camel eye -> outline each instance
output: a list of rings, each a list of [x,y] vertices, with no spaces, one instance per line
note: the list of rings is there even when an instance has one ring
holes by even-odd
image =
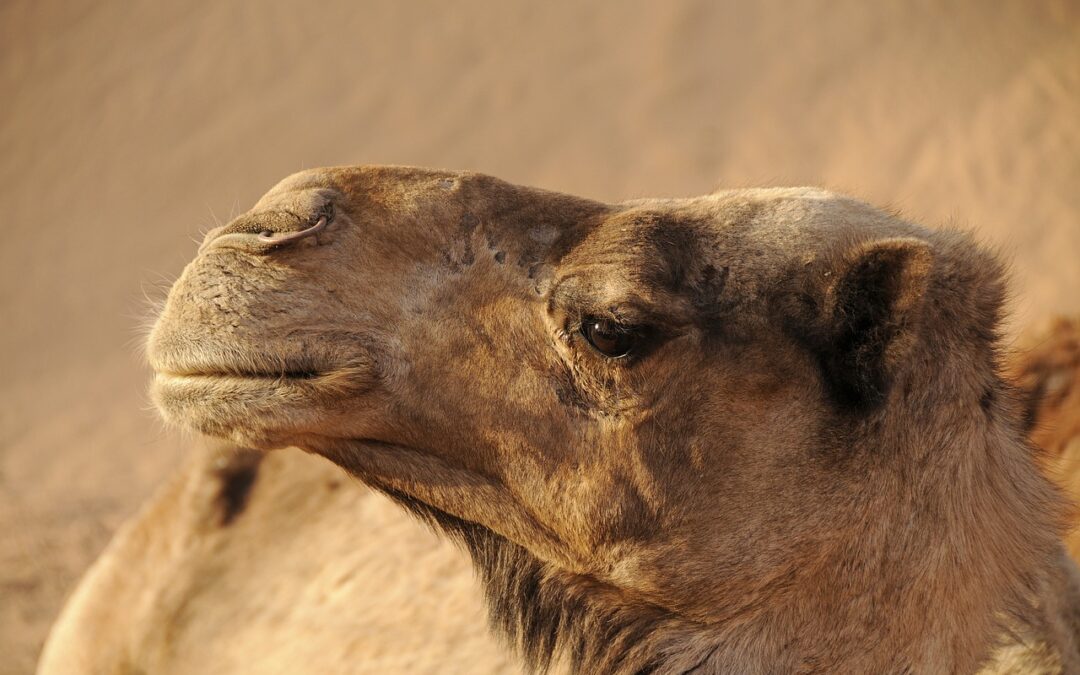
[[[623,326],[609,320],[594,318],[587,318],[582,324],[581,333],[592,346],[603,355],[612,358],[618,358],[626,355],[633,349],[639,339],[639,332],[634,328]]]

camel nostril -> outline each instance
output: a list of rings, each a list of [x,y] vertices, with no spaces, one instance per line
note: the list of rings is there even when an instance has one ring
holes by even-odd
[[[329,215],[323,214],[315,224],[305,229],[287,234],[277,235],[273,232],[269,230],[262,231],[258,236],[259,240],[276,246],[297,241],[314,235],[325,229],[328,224],[330,219]]]
[[[207,234],[199,249],[199,254],[218,246],[243,250],[253,253],[266,253],[281,247],[318,234],[326,229],[335,216],[331,206],[325,206],[314,222],[309,221],[303,229],[296,231],[290,229],[296,225],[294,217],[290,212],[283,231],[276,231],[267,225],[265,219],[257,225],[251,221],[261,219],[259,215],[241,217],[230,225],[217,228]]]

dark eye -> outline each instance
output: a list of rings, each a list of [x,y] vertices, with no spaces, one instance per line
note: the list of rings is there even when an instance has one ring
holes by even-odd
[[[640,332],[634,328],[623,326],[609,320],[594,318],[587,318],[582,324],[581,333],[590,344],[598,351],[607,357],[614,358],[625,356],[634,348],[640,336]]]

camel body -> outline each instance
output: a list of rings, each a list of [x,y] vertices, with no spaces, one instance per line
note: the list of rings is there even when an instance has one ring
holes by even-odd
[[[201,444],[184,470],[167,483],[119,533],[81,582],[52,630],[38,669],[41,675],[156,673],[175,675],[248,672],[323,675],[403,673],[516,673],[522,670],[509,648],[489,631],[481,603],[482,592],[464,554],[325,460],[291,449],[272,453],[260,462],[231,446]],[[981,675],[1075,672],[1076,664],[1070,644],[1080,630],[1075,562],[1061,557],[1059,586],[1044,589],[1045,626],[1027,626],[1004,637]],[[240,513],[227,520],[227,502],[221,498],[237,475],[255,469],[258,475]]]

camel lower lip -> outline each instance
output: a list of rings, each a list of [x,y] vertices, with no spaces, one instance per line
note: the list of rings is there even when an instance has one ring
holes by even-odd
[[[210,436],[228,438],[255,447],[279,447],[290,433],[307,428],[318,421],[327,407],[340,398],[358,390],[354,382],[341,378],[337,371],[316,377],[299,377],[287,375],[263,375],[205,372],[177,374],[158,370],[151,387],[151,397],[167,420]]]
[[[346,401],[352,401],[371,392],[379,380],[375,364],[362,353],[348,358],[316,358],[307,354],[274,362],[260,353],[223,360],[218,353],[181,358],[159,353],[150,361],[155,372],[150,389],[151,399],[167,421],[212,437],[228,438],[237,443],[261,448],[280,447],[291,442],[297,433],[307,433]]]

